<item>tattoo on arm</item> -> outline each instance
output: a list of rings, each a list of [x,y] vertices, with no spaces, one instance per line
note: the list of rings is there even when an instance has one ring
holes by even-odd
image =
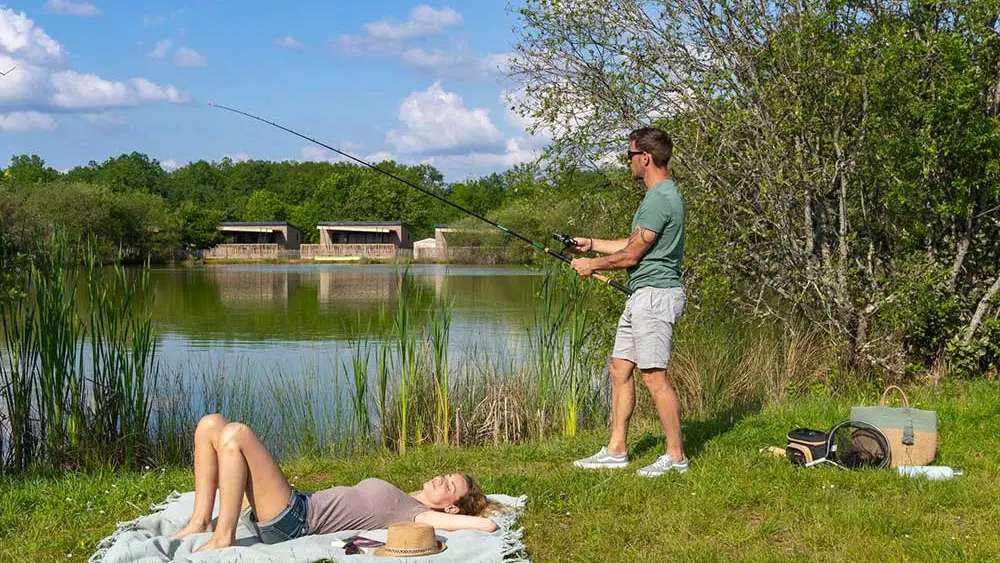
[[[595,266],[599,269],[619,269],[626,266],[634,255],[636,262],[648,251],[657,237],[657,233],[637,225],[630,235],[625,246],[619,250],[602,258]]]

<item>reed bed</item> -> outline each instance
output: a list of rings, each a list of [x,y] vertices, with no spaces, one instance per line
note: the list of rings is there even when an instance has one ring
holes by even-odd
[[[611,298],[605,294],[591,295],[593,284],[564,269],[547,269],[535,288],[538,305],[519,354],[473,350],[462,362],[450,358],[448,345],[454,306],[446,299],[424,300],[419,284],[408,283],[404,271],[397,301],[382,310],[384,332],[352,341],[348,356],[340,359],[329,372],[268,370],[249,364],[230,373],[198,365],[163,372],[158,368],[156,338],[151,328],[148,268],[104,267],[92,248],[84,248],[77,267],[67,253],[69,242],[56,240],[52,252],[40,254],[32,268],[23,297],[2,301],[4,346],[0,360],[0,446],[2,471],[19,472],[34,466],[54,468],[103,468],[190,463],[194,424],[211,411],[251,425],[279,459],[321,455],[354,456],[381,449],[401,454],[427,444],[462,446],[577,436],[577,432],[605,428],[608,420],[607,342],[597,341],[618,316],[596,315],[595,300]],[[709,417],[736,408],[756,408],[824,382],[834,351],[815,333],[759,326],[694,311],[677,326],[673,359],[668,373],[675,385],[686,416]],[[82,312],[75,302],[75,276],[83,276],[89,292],[89,308]],[[655,411],[640,388],[637,416],[655,420]]]
[[[26,273],[22,296],[0,300],[3,340],[0,362],[0,390],[6,420],[0,420],[0,467],[5,471],[22,471],[34,466],[68,469],[86,467],[113,468],[131,466],[148,455],[153,446],[149,439],[150,393],[157,379],[156,350],[149,310],[148,267],[136,271],[115,263],[108,267],[98,261],[96,247],[56,235],[45,252],[37,253]],[[88,309],[80,310],[76,301],[77,279],[85,278],[91,297]]]

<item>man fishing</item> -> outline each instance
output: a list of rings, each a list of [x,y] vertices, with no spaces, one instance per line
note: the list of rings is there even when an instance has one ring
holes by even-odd
[[[631,235],[626,239],[612,240],[576,237],[575,252],[594,252],[605,255],[597,258],[575,258],[570,264],[582,276],[591,276],[597,271],[627,269],[629,276],[629,288],[634,292],[628,298],[619,321],[609,370],[612,385],[611,430],[608,445],[592,456],[574,462],[575,466],[587,469],[626,468],[629,462],[627,451],[627,430],[635,404],[634,368],[638,367],[655,403],[666,437],[666,453],[636,472],[641,476],[656,477],[670,471],[685,472],[688,468],[688,460],[684,454],[680,424],[680,403],[666,373],[671,350],[673,331],[685,308],[685,296],[681,283],[686,211],[684,201],[668,170],[673,144],[668,134],[659,129],[647,127],[631,131],[627,155],[634,179],[644,181],[647,192],[633,219]]]

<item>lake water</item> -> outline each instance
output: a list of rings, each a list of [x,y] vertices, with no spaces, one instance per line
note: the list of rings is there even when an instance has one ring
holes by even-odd
[[[430,312],[441,298],[453,303],[449,345],[450,360],[459,362],[470,354],[510,357],[523,353],[533,314],[539,303],[536,293],[542,274],[524,267],[493,267],[454,265],[411,265],[405,273],[401,265],[313,264],[282,265],[212,265],[201,267],[157,268],[150,273],[154,294],[152,313],[159,344],[158,356],[161,368],[168,372],[282,373],[328,373],[349,358],[352,340],[377,340],[380,330],[390,329],[398,301],[404,291],[415,297],[411,310],[417,330],[428,328]]]
[[[207,412],[220,411],[261,431],[272,430],[265,443],[294,452],[299,439],[274,428],[309,429],[318,435],[335,436],[345,419],[350,427],[353,361],[359,343],[373,344],[368,369],[368,392],[374,392],[378,350],[388,350],[390,391],[399,375],[394,324],[399,303],[407,303],[411,333],[422,343],[430,343],[431,314],[444,302],[450,303],[451,319],[448,335],[448,370],[452,384],[482,391],[482,383],[498,381],[506,374],[531,373],[523,367],[536,365],[532,334],[542,302],[540,294],[544,273],[518,266],[307,264],[218,265],[191,267],[157,267],[150,270],[151,308],[160,378],[150,396],[155,413],[163,415],[162,424],[186,435],[198,417]],[[86,280],[79,277],[77,301],[81,313],[88,308]],[[86,372],[91,353],[89,344],[80,349],[83,368]],[[418,353],[425,361],[433,361],[429,350]],[[370,410],[371,423],[377,422],[377,412]]]

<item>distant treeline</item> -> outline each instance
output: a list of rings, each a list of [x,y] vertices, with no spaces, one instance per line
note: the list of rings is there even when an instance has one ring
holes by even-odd
[[[237,163],[227,158],[219,162],[196,161],[168,173],[158,161],[140,153],[134,152],[73,168],[64,173],[51,168],[39,155],[16,155],[0,176],[0,214],[9,230],[22,233],[47,232],[56,225],[83,236],[95,235],[109,249],[124,248],[129,255],[161,261],[185,251],[207,248],[219,242],[217,228],[221,221],[287,221],[302,230],[305,242],[318,242],[317,222],[347,220],[370,221],[398,220],[408,227],[416,239],[432,236],[434,225],[463,219],[463,213],[377,171],[351,163],[246,161]],[[528,165],[462,182],[446,184],[441,173],[429,165],[408,166],[384,161],[377,166],[478,213],[487,214],[518,196],[528,195],[537,180],[537,170]]]

